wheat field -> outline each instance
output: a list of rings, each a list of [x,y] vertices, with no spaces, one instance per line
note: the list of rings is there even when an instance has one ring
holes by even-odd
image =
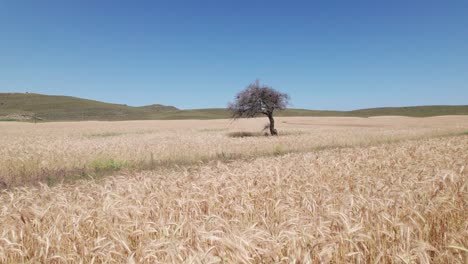
[[[96,122],[30,123],[0,123],[0,180],[3,185],[0,195],[0,263],[466,263],[468,255],[468,189],[467,182],[468,148],[468,116],[445,116],[426,118],[389,117],[363,118],[313,118],[299,117],[277,118],[279,137],[261,136],[264,119],[253,119],[236,121],[218,120]],[[248,132],[248,137],[232,136],[241,131]],[[78,172],[82,177],[69,182]]]
[[[212,160],[225,160],[310,151],[325,148],[375,144],[410,139],[462,133],[468,129],[468,119],[465,115],[424,118],[390,117],[362,118],[321,118],[299,117],[278,118],[277,123],[282,137],[263,137],[261,131],[266,121],[262,119],[251,119],[235,121],[225,120],[147,121],[101,122],[62,122],[41,124],[0,122],[0,185],[19,186],[40,182],[55,183],[70,179],[88,178],[124,170],[134,171],[158,168],[169,165],[195,164]],[[240,138],[229,137],[230,133],[240,132],[253,132],[255,136]]]

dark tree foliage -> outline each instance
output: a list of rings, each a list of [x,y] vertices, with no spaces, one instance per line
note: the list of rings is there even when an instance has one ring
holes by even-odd
[[[274,126],[273,112],[276,110],[285,110],[289,102],[289,95],[280,92],[268,86],[260,84],[258,79],[256,81],[240,92],[236,95],[235,102],[229,103],[228,108],[231,111],[233,119],[245,117],[249,118],[257,116],[259,114],[263,114],[267,116],[270,122],[269,126],[271,135],[278,135],[277,131]]]

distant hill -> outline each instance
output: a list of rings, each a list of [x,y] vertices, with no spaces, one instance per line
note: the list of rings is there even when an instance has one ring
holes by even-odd
[[[30,119],[35,116],[40,119],[48,121],[77,120],[124,120],[147,119],[157,119],[162,112],[179,110],[171,106],[158,105],[158,104],[140,107],[133,107],[125,105],[107,103],[67,96],[58,96],[29,93],[0,93],[0,118],[7,119]]]
[[[32,120],[34,119],[46,121],[68,121],[91,120],[151,120],[162,119],[166,120],[177,119],[215,119],[230,118],[230,114],[226,109],[220,108],[185,110],[180,110],[175,107],[156,104],[145,106],[135,107],[119,104],[113,104],[67,96],[58,96],[29,93],[0,93],[0,121]],[[276,116],[346,116],[363,117],[391,115],[422,117],[441,115],[468,115],[468,105],[453,106],[443,105],[433,106],[390,107],[363,109],[348,111],[329,111],[298,109],[291,109],[277,112]]]
[[[419,117],[423,117],[447,115],[468,115],[468,105],[430,105],[426,106],[417,106],[395,107],[386,107],[362,109],[347,111],[325,111],[315,110],[293,109],[286,111],[278,116],[341,116],[360,117],[383,116],[398,116]]]

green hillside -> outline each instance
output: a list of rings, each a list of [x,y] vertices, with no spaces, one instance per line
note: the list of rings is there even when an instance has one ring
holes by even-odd
[[[35,116],[40,119],[48,121],[71,120],[124,120],[147,119],[157,119],[161,112],[172,111],[179,110],[173,106],[154,105],[139,107],[134,107],[118,104],[113,104],[67,96],[56,96],[27,93],[0,93],[0,117],[7,119],[29,119]]]
[[[284,111],[278,111],[274,114],[277,116],[313,116],[322,117],[326,116],[359,117],[384,116],[400,116],[421,117],[425,117],[443,115],[468,115],[468,105],[455,106],[442,105],[438,106],[423,106],[401,107],[392,107],[378,108],[364,109],[349,111],[310,110],[306,109],[288,109]],[[162,113],[159,119],[210,119],[231,118],[230,114],[226,109],[218,108],[211,109],[205,109],[183,110]]]
[[[0,121],[10,121],[25,120],[30,121],[35,119],[45,121],[65,121],[88,120],[148,120],[161,119],[165,120],[180,119],[215,119],[230,118],[229,112],[225,109],[220,108],[185,110],[180,110],[172,106],[168,106],[156,104],[147,106],[137,107],[133,107],[125,105],[107,103],[67,96],[56,96],[27,93],[0,93]],[[276,113],[277,116],[348,116],[363,117],[389,115],[395,115],[419,117],[423,117],[441,115],[468,115],[468,105],[462,105],[458,106],[427,106],[374,108],[349,111],[329,111],[298,109],[290,109]]]
[[[401,107],[391,107],[375,108],[355,110],[349,112],[351,115],[368,117],[369,116],[396,115],[405,116],[422,117],[444,115],[468,115],[468,105],[459,105],[455,106],[441,105],[435,105],[433,106],[423,106]]]

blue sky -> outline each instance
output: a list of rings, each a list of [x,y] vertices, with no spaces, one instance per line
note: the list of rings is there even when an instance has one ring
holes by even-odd
[[[0,92],[31,92],[66,95],[137,106],[158,103],[185,108],[225,107],[237,92],[256,79],[290,94],[294,108],[349,110],[368,107],[442,104],[468,104],[468,1],[240,1],[177,1],[41,0],[0,0]]]

